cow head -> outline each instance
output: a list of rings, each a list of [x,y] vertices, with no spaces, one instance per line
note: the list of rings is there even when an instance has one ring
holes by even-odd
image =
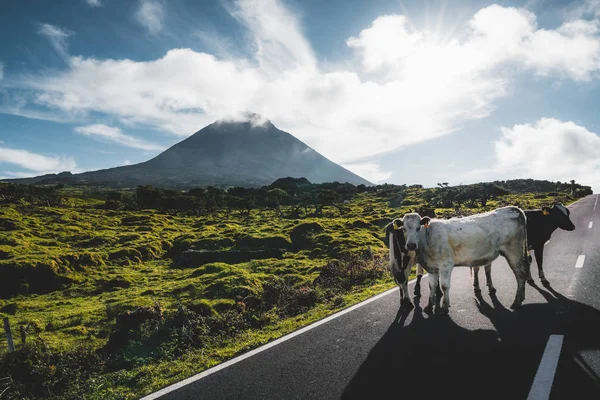
[[[398,251],[404,252],[406,243],[405,238],[404,232],[402,229],[402,219],[396,218],[390,223],[386,226],[386,242],[389,248],[393,244],[388,242],[390,237],[395,241]],[[392,234],[392,236],[389,235]]]
[[[420,231],[424,225],[427,226],[430,221],[430,217],[425,217],[421,218],[419,214],[415,213],[408,213],[410,214],[405,214],[402,220],[402,228],[406,234],[406,250],[410,251],[414,251],[418,250],[418,247]]]
[[[547,218],[551,218],[551,221],[559,228],[568,231],[572,231],[576,228],[573,223],[570,219],[570,211],[560,203],[555,203],[550,207],[542,207],[543,215]]]

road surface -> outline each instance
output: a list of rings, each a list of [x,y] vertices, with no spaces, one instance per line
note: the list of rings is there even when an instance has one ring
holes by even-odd
[[[396,290],[305,332],[202,378],[191,378],[191,382],[168,388],[146,398],[223,400],[228,399],[375,399],[380,398],[451,399],[524,399],[542,399],[549,394],[551,399],[600,399],[600,232],[600,207],[597,195],[591,195],[570,206],[572,220],[577,228],[574,232],[556,231],[546,246],[544,255],[545,271],[550,287],[540,286],[535,259],[531,268],[536,284],[526,286],[526,299],[521,310],[512,312],[509,307],[515,296],[516,280],[502,256],[493,263],[492,276],[497,292],[496,297],[487,293],[483,269],[480,273],[483,294],[476,296],[473,291],[468,268],[457,268],[453,271],[451,287],[451,307],[449,315],[427,315],[423,311],[429,292],[426,276],[422,282],[423,294],[417,307],[408,313],[399,313],[399,294]]]

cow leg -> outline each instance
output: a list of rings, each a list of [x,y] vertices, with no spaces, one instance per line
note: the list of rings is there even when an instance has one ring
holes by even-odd
[[[452,265],[445,267],[441,269],[440,276],[440,283],[442,288],[443,294],[443,303],[438,312],[442,314],[446,314],[449,312],[450,302],[449,294],[451,279]]]
[[[400,303],[400,307],[402,307],[405,296],[406,291],[402,284],[400,282],[400,277],[398,272],[394,271],[394,279],[399,288]]]
[[[547,279],[545,277],[543,269],[543,249],[544,251],[543,245],[542,247],[534,249],[534,253],[536,258],[536,262],[538,266],[538,271],[540,280],[543,285],[548,285],[549,283]]]
[[[425,308],[424,311],[428,313],[434,312],[433,311],[433,310],[436,300],[436,294],[438,287],[438,281],[439,281],[437,273],[429,273],[428,278],[430,291],[428,304]]]
[[[532,260],[531,256],[528,250],[527,259],[528,257],[527,272],[527,280],[526,280],[528,284],[533,285],[534,283],[534,281],[531,274],[531,264]]]
[[[405,307],[410,309],[414,307],[409,297],[408,286],[408,277],[410,273],[410,271],[407,267],[402,273],[404,273],[404,276],[402,280],[405,283],[400,284],[401,302],[401,308]]]
[[[527,253],[523,254],[522,251],[517,250],[507,253],[509,254],[504,255],[507,260],[510,267],[515,275],[517,282],[517,289],[515,299],[511,307],[512,309],[516,309],[521,307],[521,305],[525,298],[525,280],[526,282],[528,264],[527,259]]]
[[[489,293],[491,294],[496,292],[496,290],[493,285],[491,275],[491,263],[489,263],[485,265],[486,284],[487,284]]]
[[[470,268],[470,272],[471,278],[472,276],[474,290],[475,294],[477,294],[481,293],[481,291],[479,283],[479,269],[480,267],[476,266],[478,267],[474,267]]]
[[[416,263],[417,269],[417,280],[415,284],[414,295],[416,297],[420,297],[421,295],[421,287],[420,283],[423,275],[423,268],[420,264]]]
[[[414,307],[409,297],[408,292],[408,285],[406,281],[405,282],[405,283],[401,285],[401,307],[412,308]]]

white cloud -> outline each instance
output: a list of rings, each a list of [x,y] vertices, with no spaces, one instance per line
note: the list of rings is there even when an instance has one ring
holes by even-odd
[[[123,134],[119,128],[109,126],[101,124],[95,124],[95,125],[76,127],[75,131],[84,135],[116,143],[129,147],[152,151],[160,151],[164,150],[164,147],[129,135]]]
[[[229,57],[222,59],[188,49],[173,49],[157,60],[143,62],[72,57],[68,69],[60,73],[26,77],[15,85],[20,89],[34,94],[36,110],[51,110],[69,116],[95,112],[109,115],[127,126],[151,127],[178,135],[188,135],[221,117],[249,110],[268,118],[280,128],[293,134],[335,162],[358,165],[366,158],[441,136],[458,129],[467,120],[486,117],[492,111],[494,100],[507,94],[510,81],[519,69],[531,70],[538,74],[582,81],[593,78],[600,68],[598,58],[600,38],[593,22],[572,20],[553,30],[537,30],[535,16],[527,10],[490,6],[476,13],[458,38],[441,43],[429,31],[413,28],[404,16],[394,15],[380,17],[369,27],[346,41],[359,58],[358,66],[350,62],[326,69],[320,66],[302,33],[297,19],[277,0],[262,0],[257,2],[237,1],[229,10],[254,36],[255,59]]]
[[[573,122],[565,122],[552,118],[543,118],[532,124],[515,125],[511,128],[502,128],[502,138],[495,143],[496,165],[489,169],[476,171],[470,174],[470,178],[475,179],[481,178],[504,179],[511,177],[526,177],[556,181],[569,181],[573,179],[582,184],[592,186],[595,191],[600,190],[600,136]]]
[[[59,172],[67,170],[74,170],[76,167],[76,161],[71,157],[62,157],[64,156],[52,157],[46,156],[30,152],[26,150],[14,149],[4,147],[0,147],[0,163],[6,163],[15,165],[28,170],[40,173],[46,173]]]
[[[101,0],[83,0],[91,7],[101,7],[102,5],[102,4]]]
[[[161,2],[154,0],[140,0],[139,7],[135,14],[135,19],[152,34],[155,35],[161,32],[164,26],[164,8]]]
[[[453,40],[443,45],[429,39],[430,33],[418,31],[411,27],[406,17],[401,15],[391,15],[377,18],[370,28],[363,30],[358,37],[349,37],[347,44],[361,52],[364,69],[369,72],[380,70],[398,76],[414,75],[435,80],[453,79],[486,73],[503,64],[510,64],[532,69],[538,74],[545,75],[555,72],[561,73],[577,81],[585,81],[600,70],[600,42],[598,21],[569,20],[555,30],[537,29],[536,16],[525,9],[509,8],[493,5],[477,12],[470,21],[466,41]]]
[[[68,48],[67,39],[74,34],[73,32],[47,23],[44,23],[39,25],[37,33],[47,38],[56,51],[63,59],[68,60],[69,56],[67,48]]]
[[[356,164],[344,164],[343,166],[347,169],[356,174],[366,179],[371,182],[376,183],[382,183],[392,177],[392,173],[388,171],[382,171],[379,165],[374,163],[358,163]]]
[[[256,56],[262,71],[270,74],[283,72],[290,69],[301,68],[312,70],[316,69],[316,60],[311,47],[302,34],[297,20],[291,12],[278,0],[238,0],[229,10],[232,15],[252,32],[254,40]]]
[[[126,160],[123,161],[123,165],[128,166],[126,165],[131,165],[132,163],[131,161],[126,159]]]

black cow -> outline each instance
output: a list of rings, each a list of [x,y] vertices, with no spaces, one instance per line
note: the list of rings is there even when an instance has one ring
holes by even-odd
[[[387,225],[385,231],[386,237],[385,241],[389,248],[389,268],[395,280],[399,287],[400,292],[401,306],[406,307],[413,307],[408,294],[408,279],[415,256],[413,251],[410,252],[406,250],[406,244],[404,234],[400,227],[399,220],[394,220]]]
[[[400,289],[401,305],[409,307],[412,306],[408,294],[408,277],[412,269],[412,266],[416,264],[417,280],[415,285],[414,294],[415,297],[420,297],[420,283],[425,271],[422,266],[416,262],[416,254],[412,251],[406,251],[406,239],[403,231],[400,226],[401,224],[401,219],[396,219],[385,227],[386,238],[384,241],[390,250],[390,259],[389,268],[394,278]],[[439,296],[443,295],[438,285],[436,292]],[[393,238],[394,247],[390,247],[390,238]]]
[[[538,267],[539,277],[543,285],[548,285],[549,283],[544,275],[543,268],[543,252],[545,243],[549,240],[553,232],[559,228],[568,231],[573,231],[576,227],[570,219],[570,211],[560,203],[555,203],[550,207],[544,207],[540,210],[527,210],[525,213],[527,220],[527,231],[528,251],[533,249]],[[485,264],[486,283],[491,293],[495,292],[491,278],[491,264]],[[480,292],[479,286],[478,275],[479,267],[473,267],[472,271],[473,275],[473,285],[476,293]],[[527,282],[531,284],[534,282],[531,276],[530,266]]]

